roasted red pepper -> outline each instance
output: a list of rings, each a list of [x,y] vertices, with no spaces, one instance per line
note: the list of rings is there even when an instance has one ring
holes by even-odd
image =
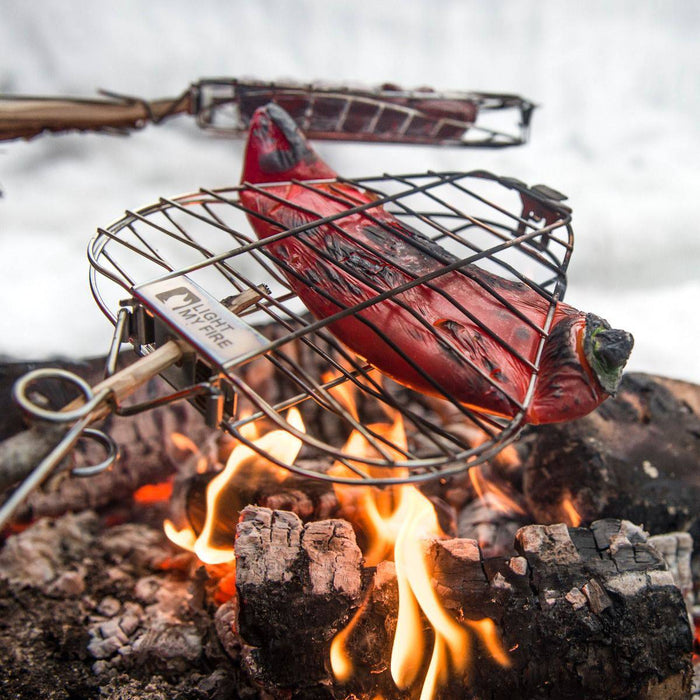
[[[398,382],[426,394],[447,395],[478,411],[511,418],[525,401],[532,370],[521,358],[533,363],[540,335],[497,297],[504,299],[541,329],[550,303],[525,284],[505,279],[472,265],[442,275],[366,307],[327,326],[346,346]],[[272,242],[266,247],[282,267],[291,286],[314,316],[323,319],[456,261],[451,254],[377,205],[366,212],[352,213],[332,224],[322,224]],[[243,205],[263,218],[249,214],[249,219],[260,240],[374,200],[376,196],[344,183],[323,183],[308,187],[288,182],[337,177],[335,172],[319,159],[289,115],[276,104],[259,108],[253,117],[246,150],[242,181],[249,183],[283,183],[261,191],[242,189],[240,196]],[[574,419],[593,410],[616,389],[633,344],[630,333],[610,328],[606,321],[559,302],[544,348],[534,393],[525,417],[532,424]]]

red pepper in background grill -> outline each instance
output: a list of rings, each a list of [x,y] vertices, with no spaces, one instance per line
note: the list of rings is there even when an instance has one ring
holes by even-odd
[[[540,334],[520,317],[517,311],[542,329],[550,302],[525,284],[504,279],[472,264],[421,283],[331,324],[327,327],[349,348],[396,381],[421,392],[440,396],[445,394],[478,411],[506,417],[515,416],[524,402],[532,370],[522,358],[534,362]],[[452,254],[377,205],[266,245],[283,270],[293,290],[316,318],[323,319],[457,261]],[[273,103],[257,109],[251,122],[242,178],[243,183],[283,183],[262,192],[244,188],[240,194],[242,204],[268,220],[248,215],[252,226],[260,240],[375,200],[376,196],[344,183],[316,183],[311,187],[288,182],[334,178],[338,175],[319,159],[287,112]],[[612,329],[604,320],[558,302],[543,352],[534,395],[524,418],[531,423],[557,422],[585,415],[615,392],[634,340],[628,332]]]

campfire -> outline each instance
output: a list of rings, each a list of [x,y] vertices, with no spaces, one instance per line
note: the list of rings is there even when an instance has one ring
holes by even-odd
[[[4,687],[11,696],[27,681],[44,697],[56,682],[76,696],[396,699],[503,698],[684,698],[691,692],[693,628],[699,515],[697,478],[700,389],[662,378],[621,374],[633,341],[629,334],[562,302],[573,244],[570,212],[560,192],[479,171],[344,180],[319,160],[277,104],[255,110],[242,185],[165,199],[99,230],[89,249],[93,295],[116,329],[103,382],[56,370],[35,369],[14,388],[20,407],[40,422],[0,444],[0,470],[6,486],[31,473],[1,508],[6,540],[0,555],[0,599],[6,612],[0,634],[9,664]],[[120,369],[119,346],[127,339],[141,358]],[[33,488],[64,460],[70,462],[38,490]],[[70,451],[82,435],[98,442]],[[96,419],[105,419],[102,431],[85,430]]]
[[[7,645],[12,640],[38,688],[52,681],[142,695],[150,687],[171,696],[187,687],[254,697],[423,698],[536,696],[549,686],[559,698],[585,691],[591,697],[637,697],[644,691],[685,698],[690,680],[691,539],[687,534],[662,534],[677,527],[682,493],[667,502],[666,528],[661,527],[657,505],[648,501],[645,519],[657,518],[654,537],[628,521],[611,518],[607,505],[581,522],[590,488],[571,466],[585,456],[576,440],[584,429],[617,480],[634,471],[633,449],[613,462],[604,452],[613,448],[596,428],[651,432],[644,452],[661,473],[671,474],[673,458],[657,438],[675,421],[699,421],[687,408],[699,395],[696,387],[631,374],[602,417],[592,416],[586,426],[558,427],[558,444],[569,443],[568,462],[559,469],[544,457],[550,430],[533,431],[490,462],[439,484],[376,486],[311,482],[262,458],[249,446],[203,429],[189,410],[168,420],[195,426],[196,441],[173,431],[158,449],[161,480],[138,488],[128,509],[109,490],[135,468],[128,453],[118,468],[97,477],[103,484],[85,499],[81,514],[45,519],[8,538],[1,556],[5,606],[15,599],[3,627]],[[569,473],[575,477],[555,512],[564,516],[539,525],[533,513],[554,505],[528,485],[528,473],[550,463],[552,488]],[[300,441],[286,431],[249,429],[247,438],[282,460],[298,459]],[[75,508],[70,478],[48,494],[34,494],[24,518]],[[401,416],[388,408],[384,418],[371,426],[401,447],[406,438]],[[357,432],[347,437],[345,448],[367,458],[373,450]],[[623,518],[639,511],[644,488],[621,509]],[[647,406],[651,414],[629,423],[629,405]],[[55,615],[62,620],[61,636],[47,635]],[[350,467],[337,462],[328,468],[346,476]],[[303,432],[301,412],[287,418]],[[121,420],[121,430],[133,430],[134,418]],[[351,411],[353,396],[336,394]],[[37,622],[30,624],[22,610],[31,610]],[[99,517],[85,507],[91,504],[102,511]]]

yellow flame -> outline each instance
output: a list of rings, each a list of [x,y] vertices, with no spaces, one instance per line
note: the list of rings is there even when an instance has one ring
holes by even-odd
[[[239,429],[240,434],[245,438],[251,441],[253,441],[260,437],[259,423],[253,419],[251,422],[242,425]],[[245,409],[241,411],[239,418],[242,420],[251,416],[253,412],[252,409]]]
[[[444,609],[433,587],[423,545],[424,540],[442,535],[433,505],[413,486],[403,486],[405,498],[411,502],[411,516],[406,520],[399,533],[395,548],[396,571],[399,584],[399,617],[397,623],[396,639],[392,652],[391,667],[392,677],[399,688],[405,689],[415,681],[417,671],[420,667],[420,656],[416,661],[416,651],[413,645],[405,644],[406,640],[419,636],[422,628],[418,607],[423,611],[435,631],[435,639],[431,661],[422,689],[421,698],[431,698],[438,684],[443,677],[450,660],[456,671],[462,672],[467,659],[468,647],[467,632]],[[402,591],[409,605],[402,606]]]
[[[492,498],[489,502],[494,509],[505,513],[513,513],[524,515],[525,511],[522,506],[518,503],[501,488],[492,481],[487,478],[479,466],[475,466],[468,471],[470,480],[479,500],[484,501],[487,494],[491,494]]]
[[[346,644],[351,634],[359,621],[366,606],[366,600],[352,618],[346,627],[337,634],[332,641],[330,652],[330,658],[331,668],[336,679],[342,683],[350,679],[353,671],[353,666],[348,652],[346,648]]]
[[[404,484],[382,490],[361,485],[334,485],[342,507],[354,512],[362,530],[369,540],[365,553],[365,565],[372,566],[392,556],[395,562],[399,597],[399,609],[390,665],[392,677],[398,688],[405,690],[414,685],[424,664],[425,645],[423,615],[435,631],[430,662],[422,684],[420,699],[427,700],[433,697],[439,685],[446,681],[448,669],[463,675],[470,657],[470,629],[474,632],[499,664],[508,665],[508,659],[500,644],[495,626],[492,620],[467,621],[468,628],[458,623],[444,608],[433,586],[425,549],[427,541],[443,536],[433,505],[416,487]],[[331,667],[337,680],[345,683],[355,670],[348,649],[348,641],[364,609],[363,605],[345,629],[338,633],[331,644]],[[401,414],[396,413],[392,424],[373,424],[370,429],[398,446],[395,459],[401,459],[401,450],[407,446]],[[343,448],[346,453],[366,458],[376,456],[375,451],[359,432],[353,432]],[[354,473],[345,465],[337,464],[332,468],[335,475],[350,476]],[[394,475],[405,475],[405,470],[396,469]],[[372,468],[364,468],[373,473]]]
[[[188,526],[186,526],[179,531],[169,519],[166,519],[163,524],[164,531],[167,537],[176,545],[188,551],[193,552],[196,539],[196,533]]]
[[[497,663],[504,667],[509,667],[511,662],[502,645],[494,622],[489,618],[484,618],[480,620],[466,620],[466,624],[476,633],[482,643]]]
[[[173,443],[179,450],[189,452],[196,454],[199,450],[196,444],[187,436],[177,432],[173,432],[170,437]]]
[[[333,397],[339,403],[349,412],[356,421],[359,420],[356,402],[354,397],[355,393],[355,387],[351,381],[345,381],[337,385],[326,389]],[[342,376],[339,372],[331,372],[329,371],[322,374],[322,380],[324,384],[329,384]]]
[[[168,537],[177,544],[195,553],[200,560],[206,564],[221,564],[235,560],[233,542],[217,542],[217,524],[223,520],[230,520],[232,513],[221,513],[225,506],[223,496],[244,465],[252,465],[262,471],[267,463],[268,471],[281,481],[286,478],[287,473],[264,460],[256,451],[246,445],[239,444],[234,449],[228,459],[226,466],[208,485],[206,496],[206,515],[204,524],[201,532],[190,545],[190,535],[184,533],[187,529],[179,531],[168,521],[164,525]],[[269,454],[272,459],[288,464],[294,463],[303,442],[286,430],[278,429],[270,432],[255,440],[256,447]],[[287,423],[303,433],[305,429],[300,413],[296,408],[291,408],[287,415]],[[194,533],[190,531],[193,538]]]
[[[502,647],[493,621],[486,619],[459,624],[443,606],[434,588],[426,555],[426,541],[443,536],[433,504],[416,488],[405,484],[382,489],[368,487],[359,480],[357,485],[334,485],[339,501],[344,508],[353,512],[368,541],[365,553],[365,565],[373,566],[386,559],[394,558],[399,592],[399,609],[390,665],[392,677],[398,688],[407,689],[416,684],[425,662],[424,618],[432,626],[434,638],[430,661],[420,691],[420,700],[429,700],[446,680],[449,669],[459,674],[464,674],[471,653],[470,630],[490,652],[497,663],[505,666],[510,663]],[[205,564],[214,565],[232,561],[235,557],[233,543],[216,541],[216,523],[230,514],[223,513],[226,499],[222,497],[237,478],[244,478],[248,469],[267,471],[281,481],[287,473],[274,467],[274,459],[287,464],[293,463],[301,447],[301,440],[284,430],[274,430],[262,436],[247,433],[259,449],[269,454],[273,462],[264,461],[253,449],[241,444],[234,446],[224,469],[209,484],[206,497],[206,519],[199,537],[188,527],[179,530],[169,521],[164,522],[164,529],[171,540],[196,554]],[[349,680],[354,670],[348,646],[351,635],[366,607],[366,600],[344,629],[337,634],[331,644],[330,661],[334,675],[341,683]],[[401,414],[384,407],[392,422],[367,425],[369,431],[380,437],[383,451],[397,461],[402,460],[407,444],[406,435]],[[376,458],[378,454],[361,432],[353,431],[342,451],[359,459]],[[347,460],[345,464],[337,462],[330,471],[337,475],[358,478],[352,467],[361,468],[373,476],[386,475],[386,470]],[[354,401],[354,387],[347,382],[328,390],[359,421]],[[473,482],[478,494],[499,492],[497,488],[476,475]],[[298,411],[292,408],[287,417],[288,423],[303,433],[304,426]],[[394,469],[392,476],[405,476],[406,469]],[[190,450],[186,437],[180,444]],[[333,381],[330,374],[324,381]]]
[[[193,453],[192,455],[197,456],[196,471],[199,473],[203,473],[208,470],[209,462],[206,456],[202,454],[198,446],[187,436],[177,432],[173,432],[170,437],[173,443],[180,451]]]

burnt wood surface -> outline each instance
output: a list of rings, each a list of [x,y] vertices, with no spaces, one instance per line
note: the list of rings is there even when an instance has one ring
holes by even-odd
[[[73,698],[216,700],[235,697],[249,700],[335,698],[416,698],[419,688],[397,692],[386,669],[396,621],[397,585],[392,562],[364,570],[350,524],[336,519],[303,524],[293,513],[252,507],[244,510],[237,534],[237,590],[230,585],[233,566],[202,567],[194,557],[169,546],[160,530],[146,521],[109,525],[92,512],[41,520],[8,539],[0,553],[0,695],[7,698],[62,700]],[[690,629],[681,594],[659,555],[638,527],[608,519],[587,528],[530,525],[518,531],[515,557],[484,559],[475,541],[462,538],[427,543],[436,589],[455,619],[493,617],[511,659],[511,668],[497,666],[475,641],[469,680],[455,679],[437,695],[443,700],[465,698],[667,698],[688,698],[690,678]],[[334,682],[328,669],[329,642],[364,602],[364,608],[348,641],[358,673],[343,685]],[[150,521],[160,521],[163,512],[152,511]]]
[[[696,548],[700,547],[700,386],[643,374],[628,374],[623,377],[617,397],[607,401],[589,416],[570,422],[533,428],[532,449],[526,463],[524,489],[527,505],[538,523],[561,522],[567,519],[562,505],[565,498],[569,497],[584,522],[607,517],[624,518],[643,525],[652,534],[686,530],[694,537]]]
[[[429,551],[437,592],[458,620],[493,618],[501,633],[504,647],[510,651],[511,668],[498,667],[478,643],[472,646],[473,661],[467,678],[454,679],[437,694],[441,698],[683,698],[688,696],[692,674],[690,625],[682,596],[658,551],[648,544],[645,533],[630,523],[604,519],[590,528],[568,528],[564,525],[523,527],[516,536],[514,557],[484,559],[476,541],[463,539],[434,540]],[[402,693],[394,687],[387,668],[397,609],[396,579],[390,561],[365,572],[367,604],[348,642],[357,666],[357,675],[344,684],[335,684],[328,670],[328,643],[352,605],[353,597],[346,594],[349,558],[356,562],[357,552],[350,546],[335,549],[325,562],[337,574],[326,572],[322,597],[315,596],[306,571],[310,561],[300,551],[301,523],[283,513],[250,507],[239,526],[236,548],[242,554],[237,563],[239,598],[238,624],[233,624],[244,647],[253,647],[242,659],[242,669],[273,696],[334,698],[417,697],[418,687]],[[270,562],[274,562],[274,575],[269,577]],[[326,531],[335,526],[314,524]],[[307,672],[299,670],[299,659]]]

